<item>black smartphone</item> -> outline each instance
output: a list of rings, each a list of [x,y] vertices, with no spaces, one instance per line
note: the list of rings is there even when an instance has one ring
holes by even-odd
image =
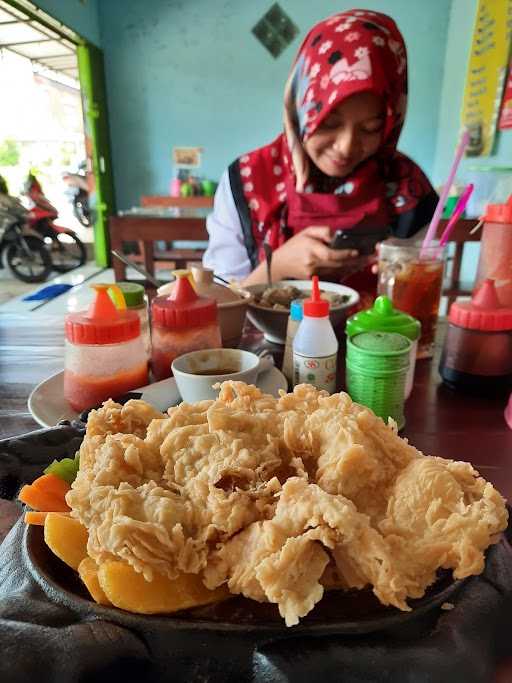
[[[359,255],[370,255],[374,253],[377,243],[384,240],[390,236],[391,229],[387,228],[369,229],[364,229],[336,230],[331,241],[330,247],[334,249],[358,250]]]

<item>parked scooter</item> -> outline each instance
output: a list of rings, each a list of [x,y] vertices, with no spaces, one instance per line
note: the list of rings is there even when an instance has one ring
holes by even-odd
[[[86,262],[87,254],[85,246],[73,230],[58,225],[54,222],[58,215],[58,211],[47,199],[37,178],[31,172],[26,179],[23,193],[29,200],[29,211],[27,219],[29,226],[41,236],[50,252],[54,270],[58,272],[66,272],[82,265]]]
[[[52,264],[51,257],[42,239],[27,227],[27,220],[28,212],[18,199],[9,195],[7,184],[4,178],[0,175],[0,255],[3,263],[9,270],[13,276],[22,281],[30,283],[46,281],[52,270]]]
[[[91,218],[89,204],[89,190],[87,180],[87,165],[84,160],[79,165],[76,173],[66,172],[63,175],[63,179],[68,187],[66,194],[73,206],[74,213],[79,222],[85,227],[91,226]]]

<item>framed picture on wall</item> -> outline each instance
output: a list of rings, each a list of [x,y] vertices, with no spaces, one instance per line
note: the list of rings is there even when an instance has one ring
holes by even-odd
[[[172,150],[172,155],[173,165],[178,168],[197,168],[201,166],[201,160],[202,148],[198,147],[174,147]]]

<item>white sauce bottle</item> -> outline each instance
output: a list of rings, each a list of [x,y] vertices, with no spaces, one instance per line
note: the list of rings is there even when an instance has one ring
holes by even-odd
[[[319,289],[318,276],[312,276],[312,296],[303,303],[303,319],[296,333],[293,343],[294,386],[303,382],[332,393],[336,392],[338,342],[329,318],[329,302],[321,298]]]

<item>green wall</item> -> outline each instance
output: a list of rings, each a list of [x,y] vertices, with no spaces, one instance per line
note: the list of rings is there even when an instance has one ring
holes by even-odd
[[[96,45],[101,47],[100,40],[100,30],[98,10],[98,4],[99,0],[86,0],[83,3],[79,0],[33,0],[36,5],[46,12]]]
[[[315,22],[340,10],[353,8],[353,2],[325,0],[280,0],[280,4],[300,29],[300,35],[277,60],[273,59],[251,34],[251,29],[272,4],[272,0],[150,0],[102,0],[99,5],[102,44],[105,54],[116,191],[119,208],[126,208],[137,203],[142,194],[167,193],[171,174],[171,150],[173,146],[200,146],[204,148],[203,174],[216,179],[237,155],[270,141],[281,129],[281,107],[283,88],[294,54],[306,32]],[[410,63],[410,94],[408,116],[400,147],[420,163],[429,174],[433,171],[447,31],[451,0],[366,0],[364,7],[386,12],[393,16],[404,34],[408,46]]]
[[[454,151],[460,136],[461,124],[460,114],[462,107],[467,65],[469,60],[472,36],[476,14],[477,0],[453,0],[448,32],[445,60],[444,77],[439,115],[436,155],[433,177],[436,184],[441,184],[447,177],[454,155]],[[478,177],[468,167],[495,166],[512,166],[512,130],[498,132],[493,156],[462,159],[456,179],[461,183],[472,182],[478,183]],[[479,251],[478,244],[468,244],[465,248],[461,279],[468,281],[475,277]],[[479,191],[476,185],[475,192]]]
[[[453,157],[454,150],[460,135],[461,121],[460,114],[462,107],[465,81],[476,14],[477,0],[453,0],[446,49],[444,74],[439,119],[434,178],[437,183],[442,183],[448,174]],[[462,180],[469,166],[512,166],[512,130],[497,132],[496,144],[493,155],[487,157],[463,159],[459,175]]]

